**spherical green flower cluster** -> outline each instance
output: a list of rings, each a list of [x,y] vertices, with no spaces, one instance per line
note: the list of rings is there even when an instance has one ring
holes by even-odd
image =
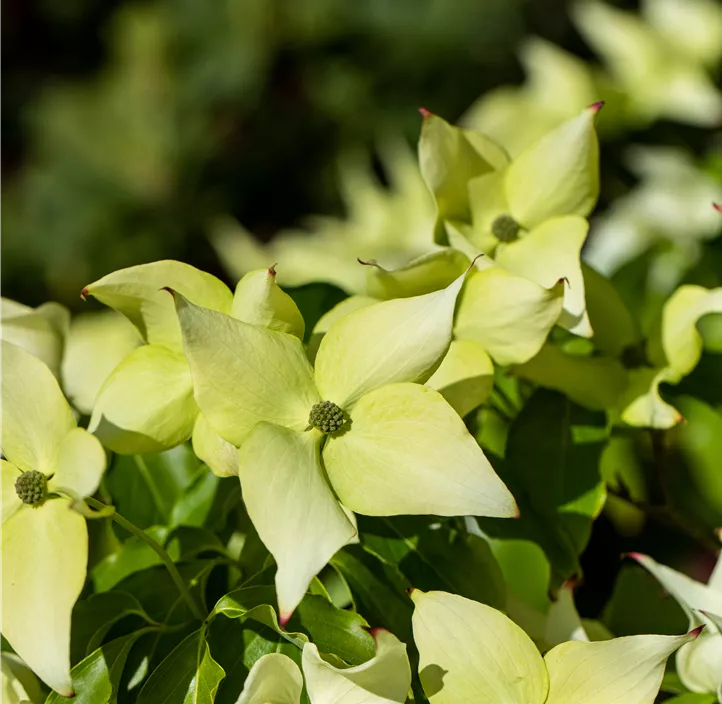
[[[502,214],[495,219],[492,224],[492,232],[496,238],[503,242],[511,242],[517,239],[518,234],[520,227],[519,223],[512,217],[506,214]]]
[[[340,429],[346,422],[346,418],[344,413],[340,407],[330,401],[323,401],[314,405],[311,410],[308,421],[311,426],[316,428],[324,433],[333,433]]]
[[[40,504],[46,496],[47,482],[46,476],[42,473],[35,470],[30,470],[22,473],[17,479],[15,483],[15,489],[18,496],[24,503],[34,506]]]

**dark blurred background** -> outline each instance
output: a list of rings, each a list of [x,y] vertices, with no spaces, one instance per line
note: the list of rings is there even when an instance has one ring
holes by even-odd
[[[501,84],[522,82],[523,74],[515,53],[522,38],[534,33],[586,58],[592,56],[570,21],[564,0],[246,0],[149,0],[145,2],[110,0],[7,0],[3,5],[3,294],[34,306],[49,298],[76,307],[81,286],[114,269],[159,258],[178,258],[223,276],[223,269],[207,239],[208,221],[218,214],[230,214],[263,239],[309,213],[342,214],[335,169],[339,156],[352,148],[372,148],[384,133],[402,133],[412,144],[418,136],[420,105],[454,120],[482,93]],[[687,144],[696,138],[675,125]],[[635,2],[615,3],[633,9]]]

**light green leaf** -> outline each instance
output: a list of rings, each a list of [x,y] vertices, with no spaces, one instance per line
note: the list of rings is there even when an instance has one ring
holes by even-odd
[[[297,664],[287,656],[279,653],[268,653],[257,660],[248,675],[242,693],[235,704],[267,704],[271,702],[275,704],[300,704],[303,687],[303,679]]]
[[[338,550],[354,536],[355,529],[344,513],[325,480],[319,459],[320,434],[315,430],[303,433],[262,421],[253,429],[239,450],[239,474],[246,508],[261,539],[274,557],[278,566],[276,582],[281,623],[285,623],[304,595],[311,580]]]
[[[590,225],[585,219],[577,216],[565,216],[546,220],[521,239],[498,248],[496,258],[497,263],[514,274],[528,278],[546,288],[552,288],[560,279],[566,279],[563,310],[558,323],[578,335],[589,337],[593,334],[586,312],[585,292],[580,260],[580,253]]]
[[[422,593],[416,589],[411,593],[415,604],[413,619],[414,639],[420,654],[419,671],[422,684],[431,704],[478,704],[482,702],[503,702],[507,704],[545,704],[548,685],[547,673],[541,656],[532,642],[520,628],[500,612],[483,604],[443,592]]]
[[[556,601],[552,602],[547,615],[547,621],[544,641],[552,646],[569,641],[582,641],[586,642],[590,641],[575,606],[572,586],[565,584],[558,592]]]
[[[181,345],[181,336],[171,297],[161,289],[170,287],[196,304],[229,314],[234,300],[230,291],[218,278],[184,263],[170,260],[165,260],[122,269],[112,273],[83,288],[83,296],[92,295],[103,303],[123,314],[136,326],[145,340],[151,344],[158,344],[180,351]]]
[[[291,334],[303,340],[305,327],[304,319],[292,298],[281,289],[276,282],[276,268],[251,271],[238,282],[235,290],[231,315],[244,322]]]
[[[684,644],[694,639],[698,634],[694,633],[678,636],[638,635],[591,643],[577,641],[564,643],[555,647],[545,655],[550,684],[547,704],[653,704],[661,684],[667,658]]]
[[[348,314],[333,324],[321,342],[316,358],[316,381],[322,397],[335,403],[348,412],[363,395],[386,384],[398,382],[424,382],[432,375],[451,343],[453,319],[456,300],[465,278],[464,273],[444,289],[421,296],[385,301]]]
[[[582,270],[587,312],[593,332],[593,342],[598,349],[607,354],[615,357],[619,356],[626,347],[639,343],[641,338],[637,322],[630,312],[615,286],[604,276],[589,266],[582,264]]]
[[[710,313],[722,313],[722,288],[706,289],[700,286],[685,285],[676,290],[664,306],[661,323],[650,338],[648,355],[653,365],[661,367],[669,367],[681,377],[690,373],[697,364],[702,353],[703,341],[696,327],[697,321],[703,316]]]
[[[313,383],[313,372],[304,352],[302,343],[296,337],[245,323],[226,315],[196,306],[177,293],[174,297],[183,334],[184,348],[192,373],[196,402],[214,430],[230,443],[238,447],[257,422],[267,421],[299,430],[306,428],[311,407],[320,400]]]
[[[387,385],[363,396],[350,414],[350,430],[328,437],[322,455],[329,478],[341,501],[352,510],[368,515],[428,514],[437,515],[479,515],[509,517],[518,515],[514,499],[497,475],[459,417],[438,392],[423,386],[408,383]]]
[[[504,150],[483,134],[454,127],[438,116],[428,113],[424,117],[419,145],[419,160],[422,176],[436,200],[437,210],[436,240],[441,242],[445,239],[443,222],[447,220],[469,222],[470,218],[467,184],[471,178],[502,168],[509,162]]]
[[[421,256],[394,270],[386,270],[375,262],[363,262],[367,267],[367,292],[369,296],[384,300],[424,295],[447,287],[469,268],[469,258],[454,248],[445,248]]]
[[[15,489],[15,483],[17,479],[21,474],[21,470],[11,463],[3,459],[0,459],[0,473],[2,493],[2,524],[16,513],[21,508],[23,504]]]
[[[56,472],[49,482],[48,487],[50,491],[61,491],[73,498],[82,498],[95,494],[107,465],[105,451],[97,438],[82,428],[73,428],[60,446]]]
[[[0,629],[17,653],[46,684],[64,696],[69,696],[73,691],[70,674],[70,642],[71,612],[84,584],[87,561],[88,540],[85,520],[76,512],[70,509],[70,501],[63,499],[52,499],[37,508],[24,506],[2,526],[2,604]]]
[[[628,377],[626,371],[618,360],[605,357],[568,354],[557,346],[547,343],[542,348],[538,354],[526,363],[513,367],[513,374],[529,380],[540,386],[560,391],[577,403],[593,410],[605,410],[615,408],[626,388]]]
[[[83,414],[90,415],[101,386],[113,370],[142,340],[136,328],[125,318],[114,311],[105,311],[82,314],[73,318],[67,339],[62,364],[62,384],[70,402]]]
[[[107,448],[122,454],[156,452],[176,446],[190,437],[198,411],[193,396],[193,382],[188,364],[182,354],[158,345],[144,345],[131,352],[114,370],[103,384],[99,392],[88,429],[96,435]]]
[[[539,351],[562,311],[564,296],[564,282],[557,282],[548,290],[526,278],[514,275],[499,267],[493,267],[480,271],[473,271],[462,291],[456,316],[454,335],[456,339],[474,341],[481,345],[498,364],[505,365],[525,362]]]
[[[453,340],[448,352],[437,370],[426,383],[427,386],[438,391],[459,415],[463,417],[486,401],[493,387],[494,377],[494,368],[492,360],[480,344],[471,340]]]
[[[2,322],[0,329],[0,337],[4,340],[21,347],[37,357],[47,365],[56,377],[59,377],[64,346],[70,320],[69,310],[56,303],[46,303],[34,309],[3,297],[0,301],[0,318]]]
[[[0,432],[1,436],[0,445],[6,458],[24,471],[35,470],[50,476],[55,469],[60,446],[65,437],[76,425],[71,411],[53,374],[45,364],[24,349],[4,341],[1,343],[2,353],[2,395]]]
[[[411,684],[411,671],[405,644],[400,641],[391,633],[383,629],[375,629],[373,633],[376,640],[377,650],[375,657],[360,665],[348,668],[339,668],[322,659],[315,644],[308,643],[304,646],[302,665],[309,697],[313,704],[336,704],[341,701],[347,704],[404,704]]]
[[[550,218],[567,215],[587,216],[593,209],[599,194],[599,148],[593,121],[601,105],[594,104],[547,134],[520,154],[510,165],[506,178],[506,193],[512,216],[527,229],[531,229]]]
[[[218,476],[236,476],[238,472],[238,451],[236,447],[222,438],[219,434],[215,432],[203,414],[199,412],[194,426],[192,438],[193,452]]]

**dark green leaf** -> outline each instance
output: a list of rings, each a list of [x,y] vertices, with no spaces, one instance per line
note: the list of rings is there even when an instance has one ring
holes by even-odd
[[[447,523],[431,522],[428,518],[400,517],[385,519],[358,518],[362,543],[386,562],[395,565],[408,581],[408,585],[423,591],[443,590],[485,603],[500,609],[504,609],[506,589],[501,571],[487,542],[478,536],[461,533]]]
[[[493,460],[496,470],[512,491],[520,508],[521,516],[518,520],[481,518],[478,522],[484,532],[495,538],[528,539],[539,543],[551,563],[553,578],[556,584],[581,573],[578,557],[588,542],[593,520],[603,508],[605,491],[600,472],[600,457],[607,435],[604,415],[580,408],[558,393],[545,390],[537,390],[512,425],[509,435],[505,461]]]
[[[205,525],[210,515],[211,508],[215,499],[216,491],[220,483],[220,479],[210,471],[206,469],[184,493],[173,506],[170,515],[170,526],[201,526]]]
[[[206,639],[206,629],[204,627],[185,638],[180,645],[171,652],[151,675],[139,693],[137,704],[210,704],[214,701],[216,692],[221,681],[225,675],[224,671],[212,657]]]
[[[147,615],[139,602],[130,594],[116,591],[107,593],[92,595],[86,600],[79,601],[74,608],[72,621],[71,662],[77,662],[98,648],[108,632],[118,621],[128,616],[136,616],[144,620],[148,623],[153,623],[152,619]]]
[[[182,445],[165,452],[145,455],[117,456],[105,479],[105,484],[111,495],[118,512],[140,528],[146,528],[153,525],[170,525],[173,508],[199,474],[202,465],[187,445]]]

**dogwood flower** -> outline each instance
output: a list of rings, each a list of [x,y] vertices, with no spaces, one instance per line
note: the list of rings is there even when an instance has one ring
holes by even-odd
[[[469,245],[494,258],[495,263],[513,274],[527,278],[548,289],[564,277],[568,282],[560,324],[577,334],[589,337],[592,333],[585,307],[584,284],[580,262],[580,252],[588,231],[586,217],[594,207],[599,193],[598,144],[593,120],[603,103],[595,103],[578,115],[545,135],[512,160],[501,147],[481,133],[454,127],[435,115],[426,113],[418,150],[422,173],[437,202],[436,240],[468,252]]]
[[[615,82],[628,97],[627,106],[629,117],[643,124],[659,118],[666,118],[685,123],[711,127],[717,125],[722,117],[722,97],[707,70],[713,69],[722,57],[722,10],[714,0],[643,0],[641,17],[595,0],[586,0],[575,5],[572,10],[574,20],[584,37],[604,59]]]
[[[70,642],[71,612],[85,582],[88,552],[88,536],[84,517],[70,508],[73,502],[95,492],[106,465],[106,457],[100,442],[84,429],[79,428],[54,376],[45,364],[22,348],[2,341],[2,425],[0,442],[5,459],[0,460],[2,481],[2,609],[0,617],[0,630],[16,652],[47,685],[66,697],[72,694],[70,671]]]
[[[35,309],[3,297],[0,301],[0,338],[25,349],[43,361],[51,370],[55,376],[59,378],[65,343],[70,321],[69,311],[63,306],[54,302],[45,303]]]
[[[347,668],[336,667],[322,658],[316,646],[310,642],[304,645],[302,657],[303,677],[297,664],[288,656],[276,653],[267,654],[258,659],[250,671],[236,704],[300,704],[304,681],[311,704],[401,704],[406,701],[411,682],[411,672],[405,645],[391,633],[383,629],[374,629],[372,633],[376,641],[377,651],[374,658],[358,666]]]
[[[485,401],[493,386],[494,362],[502,365],[525,362],[538,352],[563,309],[564,282],[547,289],[526,278],[514,275],[498,266],[488,257],[480,257],[474,261],[460,293],[454,320],[453,340],[439,367],[425,384],[439,391],[460,416],[464,416]],[[469,257],[457,250],[448,248],[422,256],[395,270],[387,270],[373,262],[366,263],[366,289],[371,295],[349,297],[321,317],[314,329],[308,350],[313,357],[321,340],[332,324],[345,315],[383,300],[420,295],[446,287],[471,266]]]
[[[279,232],[268,244],[262,244],[240,225],[227,219],[218,222],[213,227],[211,239],[222,260],[232,273],[239,276],[275,261],[293,263],[279,271],[279,282],[285,286],[297,286],[314,282],[330,283],[352,294],[364,294],[364,274],[356,264],[356,258],[381,260],[390,266],[399,266],[411,259],[438,248],[431,241],[429,235],[434,223],[434,206],[420,173],[413,153],[402,140],[381,143],[379,153],[389,186],[379,183],[368,157],[350,156],[342,161],[339,173],[340,187],[347,213],[344,219],[327,216],[309,218],[306,229]]]
[[[126,454],[161,451],[183,442],[193,435],[194,452],[218,475],[235,475],[235,454],[211,429],[194,401],[191,375],[182,348],[181,335],[174,308],[167,294],[159,289],[168,284],[195,302],[253,324],[261,325],[303,337],[304,321],[293,300],[275,284],[275,268],[251,272],[238,283],[234,294],[218,279],[189,265],[173,261],[160,261],[114,272],[86,287],[82,295],[91,295],[126,316],[137,328],[146,344],[132,349],[105,380],[97,394],[89,426],[105,445],[114,451]]]
[[[555,646],[542,657],[532,641],[521,628],[499,611],[478,602],[443,592],[421,592],[415,589],[411,595],[416,605],[412,619],[415,642],[419,651],[419,674],[426,694],[432,704],[585,704],[653,704],[661,683],[667,658],[679,648],[697,638],[701,628],[682,636],[641,635],[594,642],[575,640]]]
[[[719,558],[707,584],[698,582],[679,572],[658,563],[648,556],[632,552],[630,556],[652,574],[664,588],[682,607],[689,619],[691,628],[704,624],[705,628],[700,637],[695,641],[684,645],[676,655],[677,671],[684,685],[693,692],[700,693],[714,692],[722,702],[722,557]]]
[[[185,350],[193,378],[195,400],[215,432],[238,448],[238,470],[247,510],[259,534],[278,564],[276,583],[281,620],[285,622],[306,591],[308,584],[334,553],[355,536],[355,528],[342,507],[368,515],[384,516],[410,514],[513,516],[517,514],[515,501],[459,418],[439,393],[421,384],[430,378],[450,345],[455,302],[465,277],[464,273],[443,290],[416,297],[381,302],[346,315],[330,326],[315,355],[315,372],[298,337],[248,324],[192,303],[178,292],[173,292]]]

